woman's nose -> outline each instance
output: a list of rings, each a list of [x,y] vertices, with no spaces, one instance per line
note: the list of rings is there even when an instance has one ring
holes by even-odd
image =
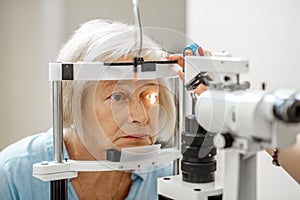
[[[146,125],[146,124],[150,123],[149,109],[144,105],[143,101],[139,98],[131,98],[129,102],[129,118],[130,122],[137,123],[142,125]]]

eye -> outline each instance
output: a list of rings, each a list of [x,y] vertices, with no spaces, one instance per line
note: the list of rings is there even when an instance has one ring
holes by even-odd
[[[120,93],[115,93],[111,95],[110,98],[112,101],[118,102],[122,102],[127,100],[127,98],[124,94]]]
[[[148,93],[146,96],[147,101],[148,100],[150,104],[155,104],[156,103],[158,98],[158,94],[155,92],[151,93]]]

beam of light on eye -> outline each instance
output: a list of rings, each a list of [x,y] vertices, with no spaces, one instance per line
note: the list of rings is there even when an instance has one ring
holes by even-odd
[[[150,104],[155,104],[155,103],[157,99],[157,93],[152,93],[148,95],[148,97]]]

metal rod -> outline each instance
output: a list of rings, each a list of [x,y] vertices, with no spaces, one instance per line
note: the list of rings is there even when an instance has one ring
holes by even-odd
[[[51,181],[51,198],[57,200],[67,200],[68,198],[68,179],[63,179],[61,180]]]
[[[52,88],[53,110],[53,135],[54,157],[54,161],[57,163],[62,163],[64,159],[63,144],[63,118],[62,91],[62,81],[53,81],[52,84]],[[51,181],[51,199],[54,200],[63,200],[68,199],[68,179],[61,179],[63,180],[59,180]]]
[[[53,101],[53,136],[54,154],[54,158],[55,162],[60,163],[62,163],[64,158],[63,157],[63,136],[62,117],[62,82],[60,81],[53,81],[52,83],[52,87],[53,97],[52,95]]]
[[[191,94],[192,104],[192,115],[195,115],[195,108],[197,97],[196,99],[196,95],[193,91]]]
[[[175,98],[174,96],[175,105],[177,109],[176,117],[175,121],[176,119],[175,135],[176,133],[175,138],[174,145],[179,151],[180,147],[180,120],[181,116],[180,115],[181,107],[180,109],[181,101],[180,103],[181,98],[179,92],[179,78],[176,78],[174,81],[174,92]],[[179,159],[175,159],[173,163],[173,171],[174,175],[178,175],[179,173],[180,165],[179,167],[180,161]]]
[[[237,82],[238,86],[240,83],[240,75],[238,74],[236,74]]]

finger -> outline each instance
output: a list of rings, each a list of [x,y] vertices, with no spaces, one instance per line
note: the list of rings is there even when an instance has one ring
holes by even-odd
[[[209,51],[208,50],[204,50],[204,56],[212,56],[212,53]]]
[[[204,56],[205,54],[201,46],[200,48],[199,46],[197,54],[199,56]]]
[[[182,71],[178,71],[178,74],[181,80],[184,81],[184,73]]]
[[[198,85],[200,86],[196,86],[198,87],[194,89],[195,94],[199,95],[204,92],[208,89],[208,87],[202,84]]]
[[[184,51],[184,56],[193,56],[194,55],[192,50],[190,49],[188,49]]]
[[[167,55],[167,60],[174,61],[172,60],[177,60],[178,61],[178,65],[182,67],[183,69],[184,67],[184,61],[183,57],[176,54],[172,54],[168,56]]]

